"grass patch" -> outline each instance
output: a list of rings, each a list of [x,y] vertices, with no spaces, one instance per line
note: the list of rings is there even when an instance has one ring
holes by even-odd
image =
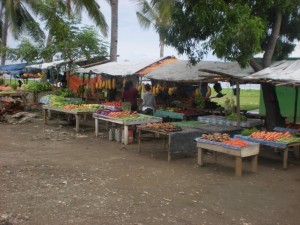
[[[243,110],[251,110],[258,109],[259,107],[260,90],[241,89],[240,94],[240,109]],[[236,96],[233,95],[233,92],[231,88],[223,88],[222,93],[227,95],[221,98],[214,98],[210,100],[213,101],[217,103],[222,106],[224,106],[224,102],[226,98],[230,98],[229,99],[233,98],[236,104]],[[216,96],[216,92],[212,89],[212,92],[211,97],[212,97]]]

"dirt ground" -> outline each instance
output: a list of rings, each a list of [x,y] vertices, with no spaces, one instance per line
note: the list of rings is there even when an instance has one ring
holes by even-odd
[[[126,146],[119,143],[108,141],[107,132],[96,138],[94,134],[93,121],[83,127],[78,135],[74,130],[74,126],[60,126],[55,120],[44,126],[41,116],[33,122],[17,125],[0,123],[0,225],[22,224],[35,225],[58,225],[62,224],[91,225],[99,224],[112,225],[134,224],[139,225],[163,225],[174,224],[199,225],[203,224],[220,225],[300,225],[300,160],[290,155],[288,171],[282,170],[282,157],[271,149],[264,149],[259,158],[258,174],[250,172],[250,162],[245,159],[243,177],[236,177],[234,170],[234,158],[222,155],[218,158],[218,163],[214,165],[212,155],[206,154],[205,167],[199,167],[196,162],[196,156],[175,155],[170,163],[167,162],[167,154],[163,149],[163,140],[149,141],[142,143],[143,150],[139,155],[137,143]]]

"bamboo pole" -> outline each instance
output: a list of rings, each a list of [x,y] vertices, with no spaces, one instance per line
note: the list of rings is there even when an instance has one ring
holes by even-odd
[[[241,117],[240,112],[240,87],[239,82],[240,81],[236,80],[236,95],[237,109],[237,113],[236,111],[237,117],[237,127],[240,128]]]

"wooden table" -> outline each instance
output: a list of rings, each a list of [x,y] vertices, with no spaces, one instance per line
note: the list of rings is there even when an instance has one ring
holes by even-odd
[[[54,111],[57,112],[61,112],[67,114],[71,114],[75,116],[76,122],[76,129],[75,127],[76,132],[79,132],[80,118],[82,116],[84,116],[85,119],[87,115],[91,115],[95,112],[91,111],[83,111],[67,110],[56,108],[45,105],[41,108],[43,108],[44,122],[46,125],[48,122],[48,112]]]
[[[190,128],[184,128],[180,131],[169,132],[153,130],[148,128],[138,127],[138,135],[139,133],[138,142],[139,146],[138,147],[140,153],[141,151],[141,143],[142,139],[141,134],[142,132],[151,133],[155,135],[156,137],[160,135],[161,135],[165,136],[164,149],[167,150],[168,154],[168,162],[172,161],[171,160],[171,154],[180,153],[187,153],[185,154],[195,153],[197,150],[195,146],[194,139],[194,138],[198,137],[200,133],[199,130]],[[166,147],[167,144],[167,149]]]
[[[247,136],[237,135],[233,136],[236,138],[240,138],[244,140],[253,142],[258,143],[262,145],[273,147],[276,149],[280,149],[283,150],[283,169],[287,169],[288,163],[288,151],[290,147],[293,147],[295,156],[297,158],[299,158],[300,146],[300,142],[291,143],[287,144],[281,143],[280,142],[266,141],[261,139],[257,139],[251,138]]]
[[[128,138],[129,134],[128,131],[128,127],[133,125],[137,125],[149,123],[162,122],[162,118],[156,117],[151,117],[151,120],[132,121],[126,121],[116,118],[102,116],[98,114],[95,113],[94,112],[93,117],[95,120],[95,135],[97,138],[99,131],[99,125],[98,120],[106,121],[109,122],[119,124],[124,126],[124,144],[127,145],[128,145]]]
[[[259,144],[251,144],[247,146],[243,147],[239,149],[233,149],[231,148],[209,143],[197,142],[198,154],[198,163],[201,167],[202,166],[204,165],[203,161],[204,157],[204,150],[209,150],[214,152],[215,158],[215,162],[216,164],[217,157],[217,153],[221,153],[231,155],[236,157],[235,168],[235,174],[238,176],[242,176],[242,159],[245,157],[251,157],[252,170],[253,172],[257,172],[257,165],[259,150]]]

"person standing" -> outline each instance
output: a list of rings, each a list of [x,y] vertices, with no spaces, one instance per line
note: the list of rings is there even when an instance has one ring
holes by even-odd
[[[142,109],[143,113],[147,114],[148,115],[153,115],[155,109],[156,103],[155,97],[153,93],[150,91],[151,89],[149,84],[146,84],[145,87],[146,92],[144,94],[142,100],[143,98]]]
[[[122,101],[125,102],[130,102],[131,104],[131,110],[133,111],[137,111],[138,107],[137,103],[138,91],[137,89],[133,87],[133,85],[132,81],[127,81],[125,84],[123,93],[122,94]]]

